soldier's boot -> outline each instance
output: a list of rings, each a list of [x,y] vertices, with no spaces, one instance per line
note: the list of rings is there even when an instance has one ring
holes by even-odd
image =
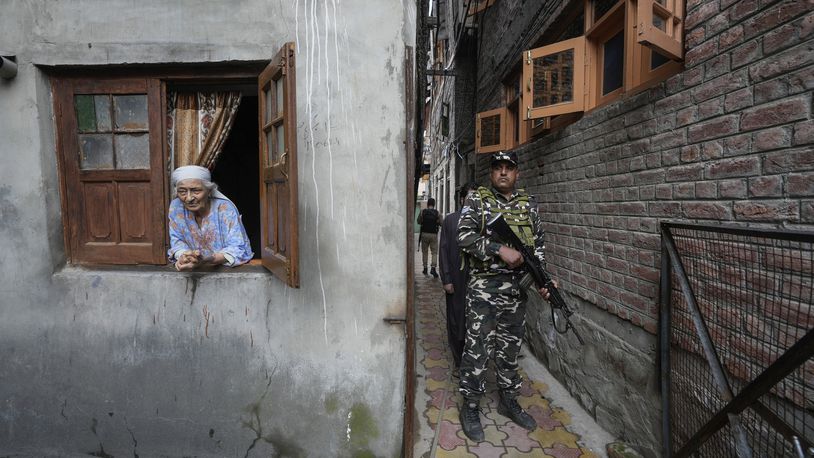
[[[459,413],[459,417],[464,434],[471,440],[477,442],[483,441],[485,437],[483,429],[480,420],[480,411],[478,401],[473,399],[464,399],[463,405],[461,407]]]
[[[427,276],[428,274],[427,268],[425,265],[422,271],[423,275]]]
[[[501,392],[498,408],[498,413],[509,418],[518,425],[529,431],[535,430],[537,426],[536,421],[527,413],[521,407],[514,396],[505,395]]]
[[[438,274],[435,267],[431,267],[430,273],[433,277],[438,278],[439,275]]]

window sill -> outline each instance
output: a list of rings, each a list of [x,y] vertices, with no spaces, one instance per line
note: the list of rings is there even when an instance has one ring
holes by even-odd
[[[227,267],[221,266],[213,268],[190,271],[179,272],[171,264],[163,265],[93,265],[87,264],[73,265],[69,264],[63,266],[54,273],[54,276],[78,274],[78,275],[87,274],[109,273],[118,272],[130,274],[164,274],[175,275],[185,277],[191,276],[214,275],[214,276],[255,275],[260,274],[264,276],[271,275],[269,271],[263,267],[260,260],[253,260],[248,263],[234,267]]]

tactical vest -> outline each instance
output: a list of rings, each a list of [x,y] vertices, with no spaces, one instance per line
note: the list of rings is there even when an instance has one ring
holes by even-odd
[[[502,214],[505,221],[522,242],[530,249],[534,250],[534,231],[532,222],[530,218],[530,208],[531,204],[528,195],[521,192],[519,196],[515,199],[516,204],[509,208],[501,208],[496,197],[491,190],[485,187],[478,187],[477,192],[480,197],[482,206],[482,210],[481,214],[482,218],[482,233],[485,234],[487,219],[495,216],[499,213]],[[479,270],[484,271],[494,262],[492,260],[484,262],[473,258],[471,260]],[[503,263],[499,259],[498,262]]]

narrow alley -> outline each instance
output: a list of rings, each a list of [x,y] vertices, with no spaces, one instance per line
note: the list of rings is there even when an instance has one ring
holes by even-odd
[[[598,426],[592,418],[570,397],[568,393],[524,347],[521,353],[524,384],[518,400],[522,407],[533,416],[539,426],[535,431],[529,432],[497,413],[498,395],[492,371],[487,386],[489,394],[481,403],[483,425],[486,439],[478,444],[467,439],[460,427],[458,408],[461,401],[457,388],[459,379],[451,374],[452,361],[446,336],[444,294],[439,279],[421,274],[420,256],[416,256],[416,389],[415,408],[418,413],[418,424],[413,457],[528,457],[589,458],[606,456],[605,445],[613,441],[612,437]]]

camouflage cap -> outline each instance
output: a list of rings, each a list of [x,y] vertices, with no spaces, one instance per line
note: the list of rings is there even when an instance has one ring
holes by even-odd
[[[518,161],[516,152],[512,151],[508,152],[500,151],[492,154],[490,163],[493,165],[498,162],[503,161],[509,162],[517,167]]]

